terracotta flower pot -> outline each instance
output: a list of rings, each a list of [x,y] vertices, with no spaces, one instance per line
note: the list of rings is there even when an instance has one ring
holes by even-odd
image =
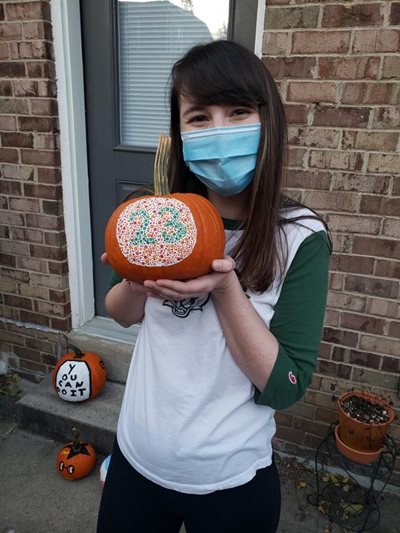
[[[367,452],[376,452],[382,448],[384,443],[384,439],[389,426],[393,420],[395,415],[393,410],[385,400],[375,395],[362,391],[350,391],[343,394],[338,398],[337,402],[339,413],[339,417],[340,435],[341,441],[352,449]],[[343,408],[342,404],[352,396],[361,398],[374,404],[383,405],[388,417],[387,421],[380,423],[373,423],[369,421],[358,420],[350,416]]]
[[[335,439],[337,448],[340,453],[352,461],[361,464],[370,464],[378,460],[380,456],[384,449],[383,447],[377,451],[369,452],[362,451],[354,449],[350,447],[343,442],[341,438],[341,433],[339,423],[335,428]]]

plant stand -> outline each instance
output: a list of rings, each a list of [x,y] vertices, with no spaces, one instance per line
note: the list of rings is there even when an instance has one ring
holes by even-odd
[[[317,506],[329,519],[330,524],[334,523],[349,531],[361,533],[370,530],[378,524],[380,517],[378,498],[390,479],[394,466],[395,459],[398,451],[394,440],[387,434],[385,438],[383,451],[375,462],[367,465],[358,464],[348,459],[337,450],[335,439],[335,424],[332,424],[317,450],[315,455],[316,493],[311,494],[308,498],[309,503]],[[363,479],[362,485],[359,481]]]

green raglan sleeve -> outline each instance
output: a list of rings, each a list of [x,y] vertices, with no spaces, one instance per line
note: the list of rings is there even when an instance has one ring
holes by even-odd
[[[302,398],[311,380],[318,356],[322,334],[328,286],[328,271],[331,248],[327,235],[323,230],[312,234],[306,238],[300,246],[294,258],[284,281],[280,295],[275,307],[274,314],[270,324],[270,330],[278,340],[279,346],[278,357],[268,381],[263,391],[256,390],[255,399],[256,403],[269,406],[277,410],[288,408]]]

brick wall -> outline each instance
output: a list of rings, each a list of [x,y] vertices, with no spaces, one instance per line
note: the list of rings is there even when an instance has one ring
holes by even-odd
[[[400,320],[399,289],[400,267],[400,83],[400,25],[400,2],[364,0],[267,0],[262,58],[277,81],[286,106],[289,125],[289,160],[288,185],[290,194],[320,212],[328,223],[332,232],[334,244],[324,338],[316,374],[304,401],[289,411],[278,415],[280,445],[286,450],[295,451],[299,448],[315,448],[330,423],[337,420],[332,395],[354,387],[374,388],[399,406]],[[397,421],[392,428],[392,433],[400,443],[400,428]]]
[[[65,235],[64,231],[59,146],[56,89],[49,1],[1,1],[0,6],[0,195],[0,342],[1,357],[27,377],[38,377],[48,372],[55,360],[57,332],[70,329],[70,313]]]

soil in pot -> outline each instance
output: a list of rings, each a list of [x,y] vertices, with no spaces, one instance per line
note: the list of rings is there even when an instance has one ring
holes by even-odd
[[[386,401],[374,395],[361,391],[344,393],[338,400],[339,418],[341,440],[346,444],[352,448],[367,452],[379,450],[383,446],[384,438],[390,423],[394,420],[394,414],[393,409],[388,405]]]

